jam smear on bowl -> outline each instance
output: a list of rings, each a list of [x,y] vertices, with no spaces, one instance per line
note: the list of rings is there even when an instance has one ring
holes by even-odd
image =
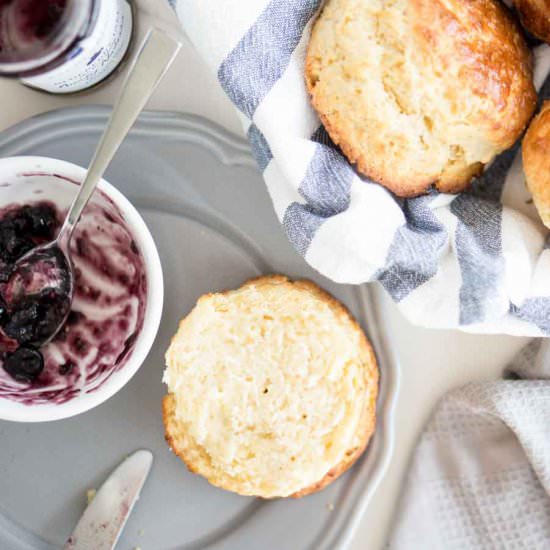
[[[64,402],[83,392],[94,391],[114,372],[120,368],[130,354],[143,323],[147,289],[143,258],[115,204],[101,192],[102,203],[92,203],[87,207],[71,241],[71,256],[74,263],[74,294],[70,312],[67,318],[69,281],[47,259],[37,272],[23,274],[25,288],[32,288],[34,279],[47,278],[49,285],[37,284],[41,291],[18,300],[11,299],[14,292],[11,275],[13,266],[18,259],[35,246],[53,240],[59,231],[63,215],[54,204],[47,202],[8,206],[0,211],[0,297],[0,385],[0,396],[24,403]],[[43,344],[54,327],[66,318],[63,327],[50,343]]]

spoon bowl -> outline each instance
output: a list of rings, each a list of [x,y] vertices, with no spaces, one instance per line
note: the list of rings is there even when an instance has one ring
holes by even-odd
[[[65,323],[70,312],[74,289],[73,271],[69,254],[59,246],[58,240],[35,247],[17,261],[6,284],[2,288],[3,307],[10,319],[3,326],[4,333],[22,345],[43,346],[55,337]]]

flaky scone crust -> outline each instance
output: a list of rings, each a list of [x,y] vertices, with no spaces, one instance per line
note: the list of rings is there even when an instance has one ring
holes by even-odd
[[[550,0],[514,0],[514,4],[519,14],[523,26],[532,34],[545,42],[550,43]]]
[[[544,224],[550,229],[550,101],[545,101],[540,111],[532,121],[524,137],[522,144],[522,154],[523,168],[527,186],[533,197],[534,203]]]
[[[324,67],[334,62],[326,59],[327,25],[336,24],[331,19],[323,20],[327,7],[334,5],[337,13],[342,11],[351,0],[327,0],[313,27],[305,61],[305,80],[312,104],[331,138],[360,173],[383,185],[400,197],[413,197],[425,193],[433,186],[445,193],[456,193],[465,189],[473,178],[481,173],[485,165],[495,156],[512,145],[518,139],[532,115],[536,104],[536,94],[532,81],[532,62],[531,55],[515,22],[497,0],[468,0],[467,19],[455,16],[459,5],[465,6],[464,0],[407,0],[407,10],[410,15],[416,48],[433,56],[442,67],[456,66],[462,76],[454,85],[472,91],[472,96],[488,101],[479,111],[479,116],[467,122],[482,131],[494,151],[490,159],[467,165],[461,170],[436,176],[416,172],[413,164],[400,172],[379,161],[385,146],[383,142],[376,143],[372,151],[363,147],[357,113],[344,109],[342,104],[325,95],[318,85]],[[344,66],[343,74],[354,77],[364,69],[351,66]],[[454,47],[449,45],[448,36],[454,36],[456,43]],[[343,60],[337,61],[344,65],[349,62],[344,54]],[[426,153],[418,149],[418,157]],[[340,36],[340,30],[333,35]]]

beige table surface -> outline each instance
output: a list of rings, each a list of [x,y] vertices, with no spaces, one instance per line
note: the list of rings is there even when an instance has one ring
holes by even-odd
[[[401,386],[396,415],[396,440],[395,451],[389,468],[368,508],[355,537],[352,549],[378,550],[382,548],[391,528],[392,516],[399,498],[399,490],[415,440],[435,402],[449,389],[471,381],[498,377],[506,363],[525,343],[527,339],[499,336],[474,336],[452,331],[436,331],[414,327],[404,319],[390,300],[377,288],[376,298],[381,311],[390,329],[401,363]],[[149,103],[148,108],[193,113],[207,117],[234,132],[241,133],[239,122],[229,101],[189,42],[185,42],[176,62]],[[121,80],[119,76],[96,90],[75,96],[53,96],[31,90],[14,81],[0,79],[0,129],[6,128],[35,114],[66,106],[82,104],[110,104]],[[138,8],[138,34],[142,35],[151,22],[164,27],[178,30],[178,24],[165,0],[136,0]]]

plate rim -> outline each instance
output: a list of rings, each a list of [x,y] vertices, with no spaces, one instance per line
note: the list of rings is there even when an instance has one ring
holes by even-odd
[[[311,550],[346,550],[351,544],[358,527],[373,496],[388,468],[395,445],[395,411],[400,385],[400,363],[395,348],[390,345],[380,305],[375,298],[372,284],[355,285],[354,291],[367,324],[364,328],[374,347],[380,371],[380,387],[385,395],[380,391],[377,406],[377,429],[366,452],[376,452],[371,464],[362,467],[359,490],[349,514],[341,513],[339,518],[332,520],[321,534],[322,540],[315,539]],[[213,154],[225,166],[242,166],[254,169],[261,175],[253,158],[248,141],[200,115],[170,111],[149,111],[142,112],[130,133],[137,135],[182,140],[201,146]],[[99,124],[102,128],[111,110],[110,106],[96,105],[81,105],[61,108],[35,115],[4,130],[0,135],[0,153],[4,156],[15,156],[44,141],[44,131],[50,139],[72,132],[97,131]],[[17,525],[13,520],[9,519],[10,524]]]

